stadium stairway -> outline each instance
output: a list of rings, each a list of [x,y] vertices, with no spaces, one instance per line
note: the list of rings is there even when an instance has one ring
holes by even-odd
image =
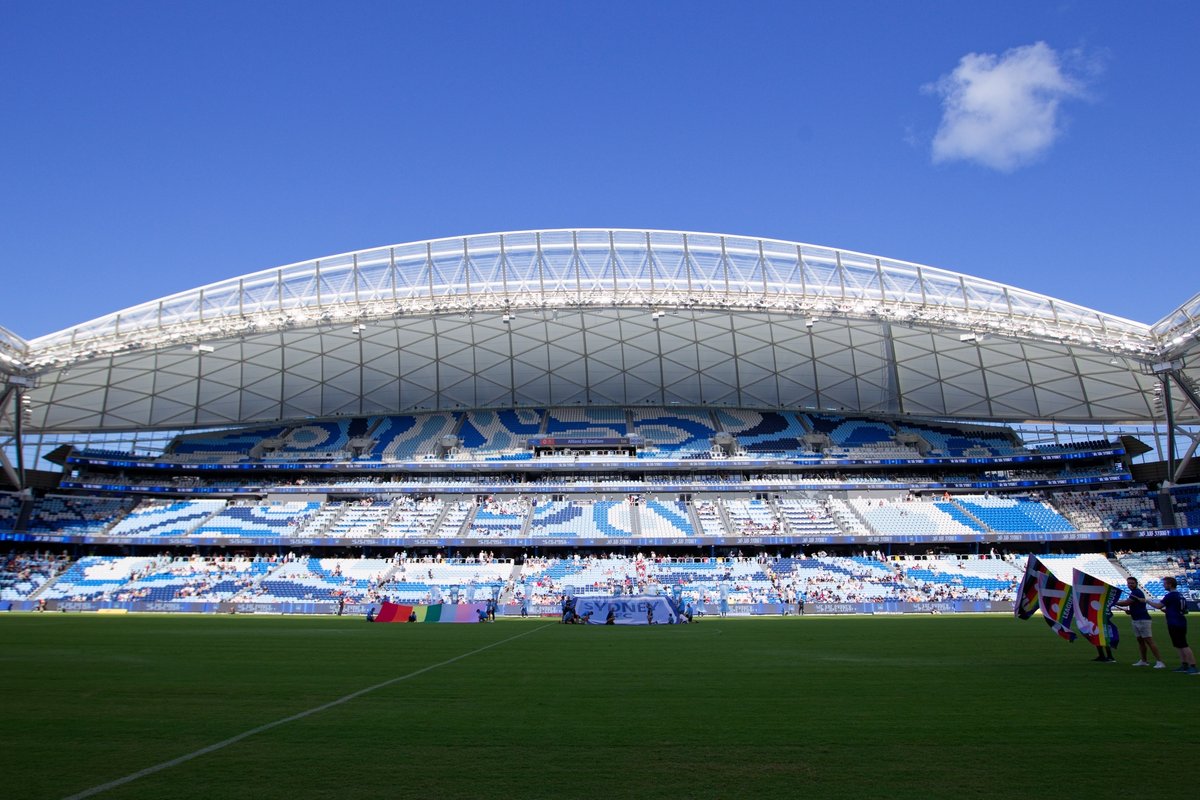
[[[451,513],[452,502],[445,502],[441,507],[433,521],[425,532],[427,536],[438,532],[445,521],[447,516]],[[391,512],[386,519],[385,525],[389,524],[395,519],[403,515],[403,511],[398,507]]]
[[[343,517],[345,516],[348,510],[348,506],[342,505],[332,507],[327,502],[322,509],[301,522],[291,534],[296,538],[319,538],[324,534]]]
[[[520,582],[523,564],[514,560],[512,569],[501,590],[498,600],[500,605],[505,605],[513,603],[516,599],[515,595],[517,586]],[[528,517],[524,526],[527,528],[529,523]]]
[[[28,595],[27,600],[37,600],[45,592],[62,578],[70,570],[62,569],[58,573],[42,584],[38,588]]]
[[[851,519],[853,520],[864,529],[874,535],[878,535],[879,531],[874,528],[866,519],[862,512],[849,502],[843,501],[842,504],[844,511],[848,513]],[[845,529],[848,527],[844,525],[842,520],[838,520],[840,526]]]
[[[630,506],[630,524],[632,533],[636,537],[642,537],[641,513],[643,504],[639,503]]]
[[[959,514],[968,519],[982,531],[992,531],[991,527],[961,504],[952,498],[950,503],[956,510]]]
[[[701,532],[705,530],[703,523],[697,511],[694,501],[689,501],[687,504],[689,521],[691,522],[694,531]],[[720,503],[716,503],[719,517],[723,526],[728,530],[728,526],[724,517],[722,514],[723,510]]]

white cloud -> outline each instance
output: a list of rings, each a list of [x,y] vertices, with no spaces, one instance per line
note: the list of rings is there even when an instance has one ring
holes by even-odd
[[[963,57],[954,71],[923,89],[942,97],[943,117],[932,144],[932,158],[935,163],[959,160],[973,161],[1003,172],[1010,172],[1036,159],[1049,149],[1062,132],[1061,101],[1084,96],[1083,80],[1067,72],[1058,53],[1043,41],[1009,50],[1002,55],[972,53]]]

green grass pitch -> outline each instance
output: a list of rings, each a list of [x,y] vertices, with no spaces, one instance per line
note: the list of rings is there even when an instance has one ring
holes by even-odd
[[[407,678],[96,795],[105,798],[616,798],[1141,797],[1190,796],[1195,789],[1200,677],[1130,667],[1137,650],[1124,617],[1117,665],[1092,663],[1093,647],[1055,639],[1041,621],[994,617],[704,619],[696,625],[643,627],[563,626],[545,620],[503,621],[490,625],[372,625],[350,618],[103,616],[49,614],[0,617],[0,763],[3,798],[64,798],[396,678]],[[1155,633],[1171,668],[1179,663],[1159,619]]]

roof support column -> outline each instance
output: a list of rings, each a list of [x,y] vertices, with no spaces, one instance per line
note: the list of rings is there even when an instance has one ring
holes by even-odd
[[[1167,441],[1167,473],[1170,481],[1175,475],[1176,454],[1175,445],[1175,428],[1173,403],[1171,395],[1171,382],[1169,374],[1165,373],[1159,376],[1163,391],[1162,395],[1166,419]]]
[[[1191,435],[1191,443],[1187,451],[1181,460],[1179,465],[1172,478],[1172,483],[1177,484],[1181,481],[1182,477],[1190,465],[1200,442],[1200,436],[1188,434]]]
[[[22,429],[23,420],[22,395],[20,387],[9,384],[0,395],[0,418],[10,414],[13,424],[13,441],[16,460],[16,469],[0,448],[0,467],[13,485],[21,492],[25,489],[24,461]],[[10,400],[12,405],[11,412],[7,410]]]
[[[881,325],[885,352],[885,365],[887,377],[885,407],[889,413],[904,414],[903,397],[900,386],[898,366],[891,323],[886,321]]]
[[[1181,369],[1176,369],[1163,376],[1164,380],[1164,402],[1167,403],[1168,415],[1171,415],[1169,388],[1165,386],[1168,382],[1168,378],[1173,379],[1176,384],[1193,409],[1200,414],[1200,398],[1195,389],[1186,379]],[[1177,469],[1171,473],[1171,482],[1178,484],[1190,464],[1200,441],[1200,437],[1189,434],[1192,438],[1192,442],[1183,458],[1181,459]],[[1173,447],[1175,432],[1169,422],[1168,429],[1169,437],[1169,447]]]

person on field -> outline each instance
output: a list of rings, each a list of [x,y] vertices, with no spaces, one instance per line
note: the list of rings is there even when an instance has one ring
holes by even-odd
[[[1190,674],[1198,674],[1195,656],[1187,641],[1186,599],[1177,590],[1177,580],[1172,577],[1165,577],[1163,582],[1167,592],[1160,601],[1147,598],[1147,603],[1156,608],[1163,610],[1166,618],[1168,633],[1174,646],[1178,649],[1181,657],[1181,666],[1173,671]]]
[[[1139,649],[1140,657],[1132,666],[1150,666],[1147,660],[1148,650],[1155,658],[1154,669],[1162,669],[1166,667],[1152,635],[1152,623],[1144,591],[1139,587],[1137,578],[1130,575],[1127,579],[1128,596],[1118,601],[1117,606],[1125,607],[1130,615],[1132,625]]]

